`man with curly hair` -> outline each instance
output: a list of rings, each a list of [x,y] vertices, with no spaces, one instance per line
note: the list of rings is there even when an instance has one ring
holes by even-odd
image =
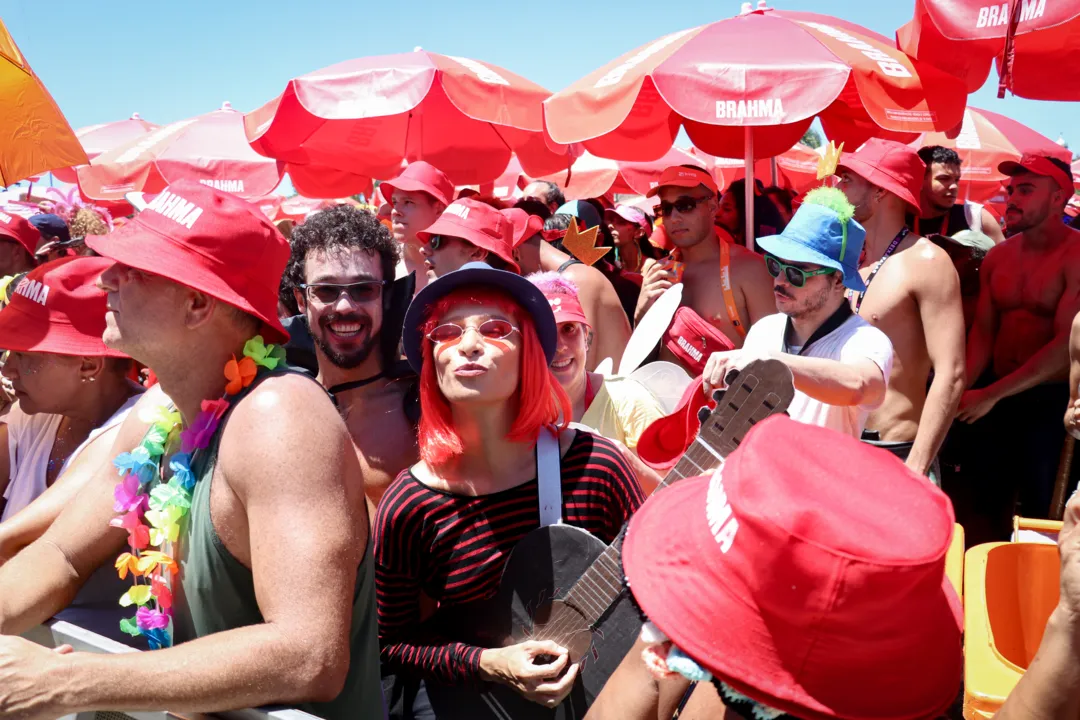
[[[808,424],[822,426],[860,438],[869,413],[884,402],[893,360],[893,346],[887,336],[854,313],[845,298],[845,289],[863,292],[866,287],[857,270],[866,232],[853,218],[855,208],[835,188],[820,188],[810,192],[782,234],[760,238],[757,243],[765,253],[766,268],[774,279],[774,296],[779,313],[762,318],[750,328],[742,349],[712,354],[704,371],[705,391],[724,386],[729,373],[756,359],[771,358],[784,362],[793,372],[796,392],[788,411],[792,418]]]
[[[371,510],[398,472],[417,461],[415,430],[405,411],[413,381],[386,375],[397,350],[398,333],[383,333],[385,316],[390,307],[390,291],[400,251],[390,232],[371,212],[341,205],[316,213],[294,229],[291,242],[292,250],[287,272],[296,302],[314,341],[319,381],[334,397],[345,418],[362,467]]]

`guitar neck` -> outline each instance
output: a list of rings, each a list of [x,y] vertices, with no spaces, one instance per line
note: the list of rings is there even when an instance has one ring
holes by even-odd
[[[578,610],[592,627],[596,626],[610,607],[615,603],[623,589],[623,577],[621,563],[621,534],[596,560],[582,576],[576,581],[567,594],[564,601]],[[658,491],[680,480],[702,475],[713,470],[723,462],[722,457],[702,440],[699,436],[654,491]]]

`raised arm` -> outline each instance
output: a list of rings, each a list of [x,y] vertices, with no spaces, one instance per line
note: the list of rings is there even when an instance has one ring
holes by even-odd
[[[587,367],[590,372],[605,358],[610,357],[614,363],[613,367],[618,368],[631,332],[630,324],[619,298],[614,288],[604,275],[594,268],[582,265],[572,265],[566,272],[578,286],[581,303],[587,317],[591,322],[595,334],[593,346],[589,349]]]
[[[996,245],[1004,242],[1005,238],[1000,224],[990,211],[984,207],[981,211],[981,223],[983,233],[992,239]]]
[[[947,254],[931,244],[926,252],[915,258],[917,264],[915,297],[924,331],[928,353],[933,369],[933,378],[920,419],[916,436],[906,463],[916,473],[925,474],[941,446],[954,416],[965,386],[965,327],[958,274]]]
[[[728,352],[714,353],[708,360],[704,373],[704,389],[707,395],[712,389],[726,387],[725,378],[730,371],[740,369],[752,360],[764,357],[784,362],[793,373],[795,388],[808,396],[827,404],[839,406],[877,406],[883,401],[886,391],[886,371],[873,360],[866,357],[850,360],[836,360],[798,356],[784,353],[751,354],[737,350]]]
[[[197,712],[306,701],[329,701],[339,694],[350,665],[349,639],[357,568],[370,541],[360,469],[345,426],[324,393],[311,380],[290,376],[267,380],[235,409],[223,435],[215,483],[223,481],[223,492],[232,493],[245,514],[250,546],[235,556],[252,569],[262,623],[210,635],[164,650],[140,654],[107,656],[76,653],[60,658],[65,690],[62,698],[50,698],[43,687],[36,698],[46,710],[61,715],[89,710],[158,709]],[[32,659],[32,650],[0,646],[0,668],[13,654]],[[0,685],[0,707],[5,705],[4,689]],[[380,698],[371,698],[372,707],[379,707]]]

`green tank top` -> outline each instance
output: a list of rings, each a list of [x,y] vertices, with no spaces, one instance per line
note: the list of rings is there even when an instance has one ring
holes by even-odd
[[[199,479],[194,488],[191,509],[185,519],[175,557],[181,569],[180,582],[175,590],[174,609],[174,639],[178,643],[219,632],[265,622],[258,607],[251,571],[235,558],[224,545],[213,525],[210,509],[211,488],[220,440],[229,416],[227,412],[209,446],[196,459],[193,469]],[[350,633],[351,662],[345,685],[340,695],[332,702],[301,705],[300,709],[330,720],[346,719],[355,720],[386,717],[382,699],[372,545],[372,537],[358,570]],[[281,371],[262,377],[234,398],[229,411],[261,381]]]

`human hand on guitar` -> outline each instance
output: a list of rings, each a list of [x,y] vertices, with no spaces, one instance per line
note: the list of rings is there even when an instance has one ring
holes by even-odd
[[[728,351],[718,352],[711,354],[707,361],[703,374],[703,391],[708,396],[715,390],[725,390],[733,376],[753,361],[769,359],[771,355],[740,349]]]
[[[504,684],[512,688],[529,700],[549,708],[555,708],[572,690],[578,671],[578,664],[570,664],[568,650],[551,641],[528,641],[504,648],[483,650],[480,659],[481,674],[485,680]]]

